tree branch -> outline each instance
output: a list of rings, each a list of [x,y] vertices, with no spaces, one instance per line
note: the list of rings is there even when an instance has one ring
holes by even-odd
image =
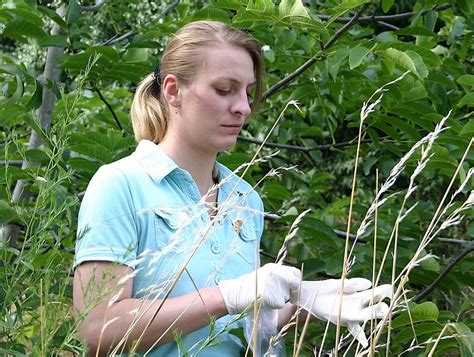
[[[319,57],[315,55],[292,73],[274,85],[269,89],[262,95],[262,101],[277,92],[290,83],[297,77],[316,62]],[[337,30],[334,34],[322,48],[320,52],[324,51],[331,47],[335,42],[342,34],[350,29],[357,21],[361,15],[367,8],[371,3],[367,3],[362,6],[350,20],[344,26]]]
[[[372,22],[376,21],[389,22],[396,22],[413,16],[418,14],[423,15],[433,10],[436,11],[441,11],[449,8],[453,5],[449,4],[444,4],[442,5],[438,5],[431,9],[427,9],[420,12],[409,12],[397,14],[390,15],[370,16],[364,16],[359,18],[357,22]],[[349,17],[341,17],[334,20],[334,22],[343,23],[347,23],[353,19]],[[332,17],[329,15],[322,15],[318,14],[317,16],[322,20],[325,21],[329,20]]]
[[[340,36],[351,28],[358,20],[364,11],[368,8],[371,3],[368,3],[364,4],[346,24],[335,32],[334,34],[323,47],[322,50],[325,50],[332,46],[332,45]]]
[[[414,302],[418,302],[422,300],[431,294],[431,293],[439,283],[454,267],[457,264],[467,255],[474,251],[474,242],[470,242],[468,246],[462,250],[460,254],[453,258],[445,268],[432,283],[428,286],[419,294],[415,297]]]
[[[84,6],[79,4],[80,9],[83,11],[91,12],[95,12],[101,9],[105,3],[105,0],[99,0],[97,3],[97,4],[90,6]]]
[[[400,30],[400,28],[392,24],[382,21],[376,21],[376,23],[391,30],[396,31]]]
[[[21,160],[11,160],[7,161],[1,160],[0,162],[0,166],[7,166],[22,167],[23,163],[23,161]]]
[[[349,142],[345,142],[330,144],[323,144],[310,147],[305,147],[293,145],[275,143],[273,142],[264,142],[264,146],[298,151],[307,152],[319,150],[327,150],[333,148],[337,148],[349,146],[356,144],[352,141],[347,141]],[[255,144],[261,145],[262,141],[252,138],[242,136],[238,136],[238,140]],[[373,140],[365,139],[360,142],[365,143],[371,142]],[[384,139],[387,137],[383,137],[380,139]]]
[[[94,90],[99,96],[99,97],[102,101],[107,107],[111,113],[119,129],[123,132],[123,128],[111,105],[108,102],[97,87],[95,85]]]
[[[111,39],[107,40],[100,45],[102,45],[107,46],[105,45],[110,45],[114,43],[119,42],[135,35],[137,33],[135,32],[131,31],[121,36],[115,36]],[[164,17],[176,7],[180,2],[180,0],[175,0],[174,2],[166,7],[161,14],[160,14],[154,19],[156,20],[160,19]]]
[[[273,221],[282,217],[278,215],[270,213],[264,213],[264,219],[267,219]],[[347,232],[334,229],[333,230],[337,237],[344,239],[346,239],[346,233]],[[356,235],[352,234],[349,233],[349,237],[350,241],[355,241]],[[356,241],[363,244],[367,243],[366,241],[360,238]]]

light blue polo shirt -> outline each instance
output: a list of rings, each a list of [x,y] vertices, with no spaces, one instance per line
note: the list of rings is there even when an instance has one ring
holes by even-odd
[[[133,286],[133,297],[148,299],[179,296],[203,287],[214,286],[222,279],[232,279],[251,271],[259,264],[258,255],[259,242],[263,229],[263,207],[261,199],[251,186],[223,165],[216,163],[219,182],[218,193],[218,215],[211,221],[196,184],[190,174],[176,165],[159,147],[150,141],[141,140],[133,154],[118,161],[101,167],[93,177],[82,201],[79,218],[74,267],[85,261],[108,261],[127,265],[134,269]],[[155,349],[149,356],[179,356],[187,350],[192,356],[209,336],[210,328],[206,327],[182,337],[180,349],[174,341]],[[227,331],[242,326],[243,321],[238,321],[216,338],[216,344],[203,350],[201,356],[238,356],[242,348],[240,341]],[[216,321],[213,334],[217,334],[234,317],[224,316]],[[177,283],[172,286],[178,275]]]

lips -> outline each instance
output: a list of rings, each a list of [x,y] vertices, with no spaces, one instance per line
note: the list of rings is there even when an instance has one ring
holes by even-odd
[[[221,125],[224,129],[225,130],[230,133],[234,134],[238,134],[239,133],[241,129],[241,125],[239,124],[229,124],[227,125]]]

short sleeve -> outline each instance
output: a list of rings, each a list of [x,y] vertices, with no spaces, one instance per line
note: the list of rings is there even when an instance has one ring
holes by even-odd
[[[138,239],[136,217],[136,211],[134,207],[131,192],[126,177],[122,171],[107,164],[99,169],[90,182],[83,199],[79,213],[77,237],[75,252],[74,268],[85,261],[108,261],[127,265],[134,268],[134,262],[137,256]]]

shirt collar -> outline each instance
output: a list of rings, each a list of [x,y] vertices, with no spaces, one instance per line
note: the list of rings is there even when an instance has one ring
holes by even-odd
[[[141,140],[132,155],[141,165],[150,176],[154,180],[158,183],[162,181],[167,176],[174,171],[184,172],[158,145],[148,140]],[[226,181],[222,184],[221,183],[220,189],[225,197],[231,192],[237,197],[241,197],[243,193],[240,190],[238,183],[239,178],[228,168],[219,162],[216,162],[216,167],[219,181],[224,180]]]
[[[175,162],[157,145],[151,141],[147,140],[141,140],[136,149],[132,155],[155,181],[159,182],[174,170],[179,168]]]

